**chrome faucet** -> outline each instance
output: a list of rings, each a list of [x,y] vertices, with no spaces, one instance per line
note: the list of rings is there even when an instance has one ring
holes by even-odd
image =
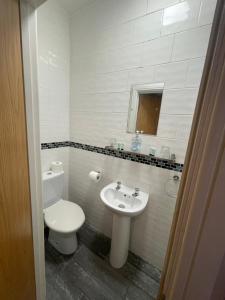
[[[135,188],[135,192],[131,195],[134,197],[137,197],[139,195],[140,189],[141,188]]]
[[[116,190],[120,190],[121,188],[121,182],[119,180],[117,183]]]

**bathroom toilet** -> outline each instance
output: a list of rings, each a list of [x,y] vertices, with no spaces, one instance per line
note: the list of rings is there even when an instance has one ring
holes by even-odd
[[[62,197],[64,186],[64,172],[56,173],[48,171],[43,173],[42,179],[43,183],[43,190],[44,218],[45,224],[50,228],[49,235],[49,241],[60,253],[65,254],[72,254],[77,248],[77,238],[76,233],[83,224],[85,220],[85,216],[82,208],[78,205],[72,202],[62,199]]]

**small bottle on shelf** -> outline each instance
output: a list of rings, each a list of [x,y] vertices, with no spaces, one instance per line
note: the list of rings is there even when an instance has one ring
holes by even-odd
[[[143,131],[136,131],[136,133],[134,137],[132,139],[131,147],[131,151],[136,152],[140,152],[141,150],[142,140],[140,136],[141,133],[142,135]]]

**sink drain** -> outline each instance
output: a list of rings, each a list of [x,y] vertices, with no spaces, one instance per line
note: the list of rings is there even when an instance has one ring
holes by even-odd
[[[124,209],[125,207],[125,205],[123,204],[119,204],[118,207]]]

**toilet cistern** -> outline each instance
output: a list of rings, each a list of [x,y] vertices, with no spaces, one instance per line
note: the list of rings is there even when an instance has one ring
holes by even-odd
[[[130,233],[130,227],[131,217],[134,217],[142,213],[147,205],[149,197],[148,193],[143,192],[138,188],[133,189],[121,184],[121,181],[116,183],[112,183],[103,188],[100,194],[101,199],[107,208],[108,208],[112,211],[113,215],[112,237],[110,255],[110,262],[113,267],[117,268],[121,268],[125,263],[127,259],[129,247]]]

